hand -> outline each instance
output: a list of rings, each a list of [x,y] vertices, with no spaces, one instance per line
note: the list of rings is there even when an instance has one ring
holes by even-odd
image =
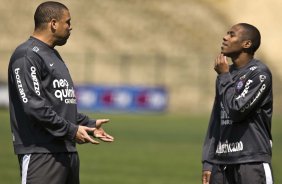
[[[96,129],[94,128],[92,128],[84,126],[79,125],[75,138],[76,142],[80,144],[91,142],[93,144],[99,144],[99,142],[94,140],[94,139],[91,138],[88,134],[88,132],[92,132]]]
[[[203,171],[202,174],[202,184],[209,184],[210,180],[211,171]]]
[[[102,124],[109,122],[109,119],[99,119],[97,120],[96,121],[96,127],[93,132],[94,137],[95,137],[105,142],[112,142],[114,141],[114,137],[113,137],[105,132],[101,126],[102,126]]]
[[[221,54],[215,59],[214,70],[219,74],[225,73],[229,72],[229,66],[226,56],[225,56],[222,54]]]

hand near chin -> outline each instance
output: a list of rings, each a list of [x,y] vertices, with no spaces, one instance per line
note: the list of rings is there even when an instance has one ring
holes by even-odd
[[[220,54],[219,54],[215,60],[214,69],[218,74],[227,73],[229,72],[229,66],[226,56],[225,57],[222,53]]]

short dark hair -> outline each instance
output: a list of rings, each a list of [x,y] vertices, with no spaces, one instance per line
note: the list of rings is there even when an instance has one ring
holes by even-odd
[[[58,2],[52,1],[48,1],[39,5],[36,10],[34,16],[35,29],[41,28],[43,25],[44,24],[49,22],[53,19],[59,20],[61,19],[63,10],[68,10],[68,8],[63,4]]]
[[[261,41],[261,36],[259,30],[254,26],[247,23],[239,23],[238,25],[243,27],[245,31],[246,34],[245,35],[243,39],[246,40],[251,40],[252,44],[250,48],[246,49],[246,52],[252,54],[254,54],[259,47],[260,47]]]

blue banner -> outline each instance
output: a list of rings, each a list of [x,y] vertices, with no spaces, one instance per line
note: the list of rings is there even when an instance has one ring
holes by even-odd
[[[117,111],[132,112],[161,112],[166,110],[168,102],[168,95],[166,89],[163,87],[151,87],[129,86],[109,86],[87,85],[81,85],[76,87],[76,93],[78,108],[80,110],[98,112],[105,112],[109,111],[113,112]]]

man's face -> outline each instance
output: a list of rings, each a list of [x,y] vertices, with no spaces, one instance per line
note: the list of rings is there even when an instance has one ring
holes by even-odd
[[[244,40],[243,38],[245,32],[242,26],[238,25],[234,25],[227,33],[227,35],[223,37],[223,40],[221,48],[221,53],[228,57],[239,54],[241,51],[242,53]]]
[[[56,30],[54,34],[56,41],[55,40],[56,45],[60,46],[64,45],[67,41],[70,35],[71,29],[72,31],[71,22],[70,24],[71,19],[70,14],[68,10],[63,10],[63,14],[60,20],[57,20],[56,25],[57,25]]]

